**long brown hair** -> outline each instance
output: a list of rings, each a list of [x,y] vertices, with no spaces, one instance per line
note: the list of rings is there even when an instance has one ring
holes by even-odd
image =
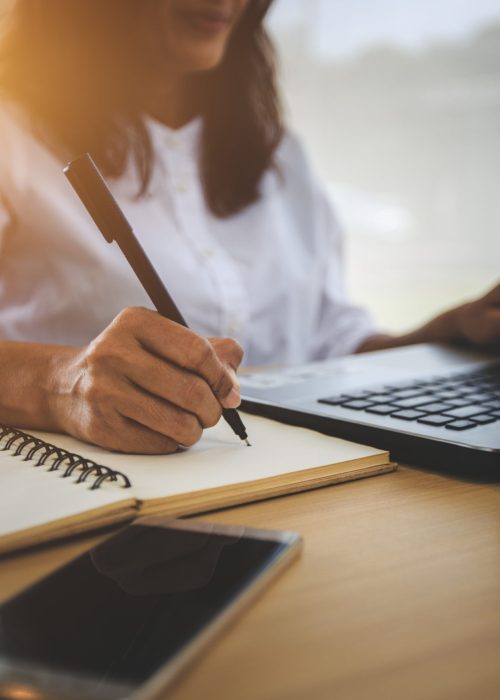
[[[144,58],[132,50],[130,38],[135,27],[147,18],[150,32],[161,23],[153,21],[160,5],[156,0],[16,0],[8,14],[5,34],[0,44],[0,89],[26,109],[35,127],[43,130],[73,157],[88,150],[108,176],[115,177],[122,175],[130,158],[135,165],[140,179],[139,196],[146,191],[154,166],[154,152],[137,95],[138,80],[155,57],[152,52],[161,52],[161,40],[151,35],[150,53]],[[217,68],[192,80],[192,93],[196,110],[204,118],[200,154],[201,174],[207,204],[217,216],[229,216],[258,199],[261,176],[273,163],[273,155],[283,133],[281,110],[275,82],[275,61],[273,49],[262,20],[272,0],[251,0],[230,39],[223,61]]]

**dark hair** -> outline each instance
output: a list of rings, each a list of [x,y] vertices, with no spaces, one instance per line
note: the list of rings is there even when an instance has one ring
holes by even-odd
[[[135,165],[140,178],[139,196],[146,191],[154,166],[154,152],[137,94],[140,77],[148,68],[148,61],[161,59],[161,43],[154,35],[156,13],[162,9],[157,0],[17,0],[8,14],[7,28],[0,46],[0,88],[26,109],[39,133],[49,134],[49,140],[66,149],[70,158],[89,150],[107,176],[116,177],[122,175],[130,158]],[[264,172],[273,165],[273,156],[283,132],[280,104],[275,83],[275,61],[273,48],[261,21],[273,0],[251,0],[229,41],[223,61],[215,69],[192,79],[190,89],[194,108],[203,118],[200,165],[206,201],[212,212],[222,217],[235,213],[259,198],[259,183]],[[131,39],[139,26],[153,33],[145,55],[134,52]]]

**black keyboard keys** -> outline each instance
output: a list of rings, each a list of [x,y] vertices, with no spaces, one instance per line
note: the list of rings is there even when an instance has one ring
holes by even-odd
[[[419,406],[419,410],[423,411],[428,414],[437,413],[444,413],[453,407],[448,404],[440,402],[434,402],[432,403],[424,404]]]
[[[460,431],[489,425],[500,420],[500,367],[488,367],[473,371],[409,382],[375,387],[367,390],[357,390],[344,394],[322,398],[320,402],[355,411],[359,411],[404,421],[414,421],[425,425]]]
[[[329,405],[338,405],[345,401],[345,397],[337,396],[330,396],[332,397],[327,397],[319,399],[318,402],[321,403]]]
[[[462,419],[470,418],[476,415],[483,413],[484,409],[479,405],[470,405],[468,406],[452,408],[446,411],[446,414],[456,418],[464,418]]]
[[[433,415],[426,415],[418,419],[418,422],[424,424],[433,426],[437,426],[437,427],[445,425],[455,420],[448,416],[435,414]]]
[[[349,408],[355,410],[364,410],[372,405],[369,400],[357,399],[359,400],[353,400],[342,403],[340,405],[345,408]]]
[[[473,417],[471,420],[478,425],[486,425],[494,422],[500,419],[498,418],[493,415],[484,414],[480,414]]]
[[[394,405],[403,408],[414,408],[424,404],[433,402],[434,398],[432,395],[426,394],[428,395],[422,395],[415,397],[403,399],[402,400],[398,399],[393,400]]]
[[[467,420],[456,420],[446,424],[444,427],[447,429],[458,431],[466,430],[472,428],[477,427],[477,424],[471,421]]]
[[[422,411],[409,409],[405,410],[397,411],[391,414],[392,418],[409,421],[413,421],[425,415]]]
[[[375,404],[365,409],[366,412],[378,415],[388,415],[393,413],[398,410],[395,406],[388,404]]]

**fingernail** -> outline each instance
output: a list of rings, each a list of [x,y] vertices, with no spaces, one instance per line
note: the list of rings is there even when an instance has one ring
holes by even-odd
[[[229,393],[222,402],[225,407],[230,408],[236,408],[240,405],[241,401],[240,394],[237,389],[233,387]]]

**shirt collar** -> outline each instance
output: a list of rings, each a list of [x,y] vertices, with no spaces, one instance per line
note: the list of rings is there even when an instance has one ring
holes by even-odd
[[[163,152],[165,148],[170,151],[175,152],[191,160],[195,160],[198,156],[203,120],[201,116],[195,118],[178,129],[173,129],[148,115],[145,120],[153,141],[153,146],[159,153]]]

